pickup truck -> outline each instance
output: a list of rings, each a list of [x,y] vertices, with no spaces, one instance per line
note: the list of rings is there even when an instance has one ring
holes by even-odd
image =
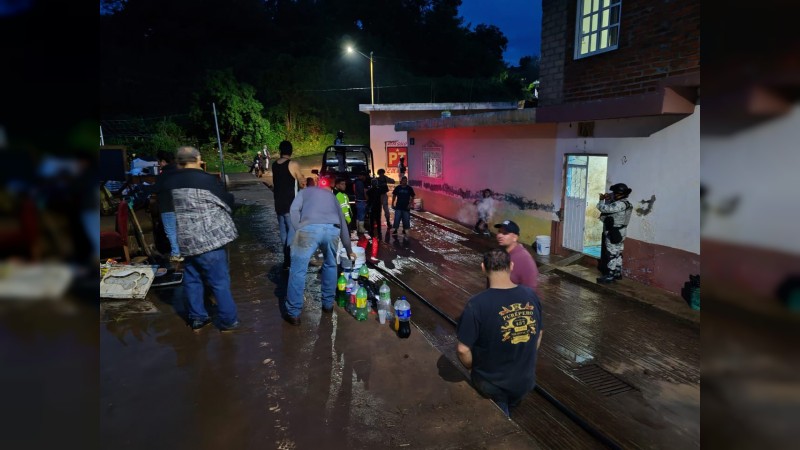
[[[369,187],[372,179],[375,175],[374,166],[373,153],[371,149],[368,145],[331,145],[324,150],[322,157],[321,169],[311,171],[318,176],[343,177],[348,179],[346,192],[353,203],[354,199],[353,183],[359,173],[366,173],[366,187]]]

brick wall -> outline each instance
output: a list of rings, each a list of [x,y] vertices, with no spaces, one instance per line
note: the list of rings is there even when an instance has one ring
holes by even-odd
[[[541,85],[550,84],[550,89],[563,88],[560,97],[549,90],[545,91],[547,99],[541,99],[542,104],[568,103],[643,94],[656,91],[659,81],[667,77],[700,71],[700,0],[622,0],[619,44],[616,50],[575,60],[574,55],[577,2],[573,0],[544,0],[543,6],[542,49],[542,70]],[[563,62],[563,72],[559,75],[551,65],[556,65],[558,57],[550,54],[545,61],[546,51],[555,53],[560,51]],[[550,21],[563,20],[563,27]]]
[[[566,56],[568,12],[568,1],[562,0],[543,0],[542,5],[543,12],[542,31],[542,41],[540,61],[540,72],[539,105],[544,106],[562,103],[563,99],[564,66]]]

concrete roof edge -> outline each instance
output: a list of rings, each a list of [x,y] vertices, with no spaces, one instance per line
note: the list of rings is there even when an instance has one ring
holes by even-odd
[[[444,111],[448,110],[453,111],[476,110],[510,110],[518,108],[518,102],[449,102],[447,103],[407,103],[385,104],[359,104],[359,111],[363,112],[368,114],[373,111]]]
[[[433,118],[415,121],[406,121],[395,123],[395,131],[408,131],[434,129],[456,128],[507,125],[536,124],[536,108],[527,108],[466,115],[461,115],[444,118]]]

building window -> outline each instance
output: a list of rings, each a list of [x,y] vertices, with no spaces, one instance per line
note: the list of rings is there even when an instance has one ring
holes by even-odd
[[[619,30],[620,20],[621,0],[578,0],[575,52],[575,59],[581,58],[613,50],[618,47]]]
[[[442,153],[440,148],[427,147],[423,153],[423,159],[425,166],[425,176],[432,178],[442,178],[443,171],[442,168]]]

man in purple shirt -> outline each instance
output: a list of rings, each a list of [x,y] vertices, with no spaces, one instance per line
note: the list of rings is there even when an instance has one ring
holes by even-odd
[[[538,269],[534,260],[530,253],[518,242],[520,230],[518,226],[514,221],[506,220],[501,223],[494,225],[498,230],[496,237],[498,244],[506,250],[510,257],[513,265],[511,272],[511,280],[514,284],[527,286],[536,290],[538,283]]]

